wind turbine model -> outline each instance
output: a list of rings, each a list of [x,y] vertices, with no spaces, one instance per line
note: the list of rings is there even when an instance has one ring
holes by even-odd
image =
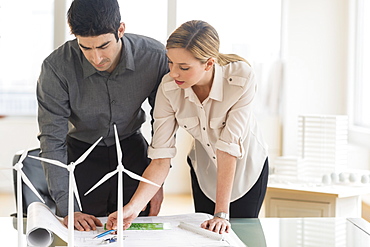
[[[82,212],[82,208],[78,191],[75,179],[74,173],[75,167],[79,164],[83,162],[90,153],[100,141],[102,138],[101,136],[91,147],[74,162],[72,162],[68,165],[62,163],[62,162],[45,158],[30,156],[29,157],[43,161],[66,169],[69,171],[69,180],[68,215],[68,246],[72,247],[76,246],[74,244],[74,202],[73,198],[75,194],[75,196],[79,207]]]
[[[118,246],[121,247],[123,246],[123,214],[122,210],[123,204],[123,171],[129,176],[134,179],[148,183],[158,187],[160,186],[124,168],[122,161],[122,152],[118,135],[116,125],[114,125],[115,139],[117,152],[118,164],[116,170],[108,173],[99,181],[87,192],[84,194],[85,196],[91,192],[103,183],[109,179],[117,173],[118,173],[118,193],[117,214],[118,212],[117,219],[118,221],[117,226],[117,230]]]
[[[25,150],[18,161],[11,169],[13,169],[17,171],[17,219],[18,241],[18,246],[23,246],[23,237],[22,239],[23,231],[23,211],[22,184],[22,180],[35,194],[44,204],[45,202],[26,175],[25,174],[22,169],[23,167],[23,163],[22,163],[26,157],[29,150]],[[0,168],[3,169],[10,169],[8,168]]]

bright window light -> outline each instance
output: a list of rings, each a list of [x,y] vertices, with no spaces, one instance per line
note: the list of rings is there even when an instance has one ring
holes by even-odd
[[[370,131],[370,115],[367,107],[370,105],[370,70],[369,72],[370,64],[370,33],[367,31],[370,30],[370,1],[359,1],[358,9],[357,22],[356,48],[355,69],[355,92],[354,101],[355,99],[354,108],[354,124],[360,127],[368,128]]]
[[[36,115],[36,104],[35,91],[37,79],[40,72],[42,60],[53,50],[53,40],[54,24],[53,13],[54,9],[53,1],[47,0],[36,0],[32,1],[24,0],[18,1],[0,1],[0,66],[1,70],[0,77],[0,115]]]
[[[197,19],[206,21],[215,27],[219,34],[221,42],[220,52],[225,53],[235,53],[245,58],[252,63],[259,64],[279,58],[280,48],[281,0],[230,0],[226,1],[216,0],[130,0],[119,0],[122,21],[126,23],[126,32],[139,34],[151,37],[165,44],[169,34],[177,27],[188,20]],[[61,11],[66,12],[73,0],[60,0],[56,1],[44,0],[36,0],[32,1],[26,0],[10,1],[0,0],[0,65],[2,69],[0,75],[0,115],[36,115],[37,109],[35,90],[37,79],[39,75],[42,62],[54,49],[54,40],[61,32],[65,33],[65,40],[74,38],[69,32],[66,22],[66,14],[57,17],[53,14],[60,9],[53,7],[57,4],[66,4],[66,9]],[[62,43],[63,37],[56,40]],[[59,23],[63,23],[63,27],[58,27]]]
[[[131,1],[123,0],[119,0],[122,23],[123,21],[126,25],[126,33],[133,33],[147,36],[156,39],[161,42],[164,43],[167,38],[167,4],[168,0],[137,0]]]
[[[212,25],[217,31],[220,37],[221,45],[220,52],[225,53],[235,53],[245,58],[250,61],[259,62],[265,62],[270,59],[276,59],[279,55],[280,50],[281,0],[230,0],[226,1],[220,0],[177,0],[177,26],[187,21],[196,19],[205,21]]]

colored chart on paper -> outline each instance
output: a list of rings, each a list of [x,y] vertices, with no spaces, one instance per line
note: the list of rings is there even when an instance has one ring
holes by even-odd
[[[169,223],[132,223],[130,227],[126,230],[167,230],[171,229],[171,224]]]

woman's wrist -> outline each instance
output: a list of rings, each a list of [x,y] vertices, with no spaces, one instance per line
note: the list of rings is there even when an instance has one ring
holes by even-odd
[[[215,217],[227,220],[228,222],[229,220],[229,214],[225,212],[218,212],[214,214],[214,218]]]
[[[135,201],[131,201],[125,205],[124,208],[129,210],[135,214],[139,215],[142,210],[145,206],[141,207],[141,203]]]

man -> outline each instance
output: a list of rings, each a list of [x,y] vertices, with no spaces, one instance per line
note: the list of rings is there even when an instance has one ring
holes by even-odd
[[[67,42],[53,52],[44,61],[37,85],[39,136],[42,157],[57,160],[67,164],[78,159],[96,140],[102,136],[102,140],[85,161],[76,167],[75,175],[84,212],[80,212],[75,202],[74,228],[83,231],[95,230],[102,223],[94,216],[105,216],[117,210],[117,175],[111,178],[87,196],[82,195],[107,173],[116,169],[117,161],[113,125],[116,124],[120,138],[120,142],[123,154],[123,165],[129,170],[141,175],[150,161],[147,157],[147,143],[140,132],[141,125],[145,120],[145,113],[140,107],[147,98],[152,108],[157,88],[163,75],[169,71],[164,46],[151,38],[132,34],[125,34],[125,25],[122,23],[117,0],[74,0],[68,11],[68,24],[76,39]],[[68,170],[44,163],[43,164],[51,195],[57,204],[57,215],[64,217],[64,225],[68,223]],[[160,190],[153,198],[141,215],[157,215],[163,198],[163,190]],[[138,186],[138,182],[124,175],[124,205],[128,202]]]

